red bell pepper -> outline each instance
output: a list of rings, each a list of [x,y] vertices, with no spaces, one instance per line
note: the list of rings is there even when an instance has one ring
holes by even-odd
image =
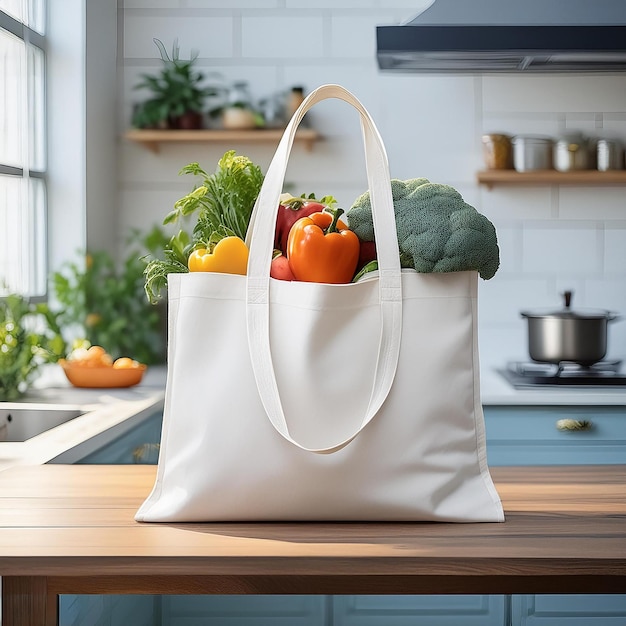
[[[297,220],[317,212],[321,212],[328,206],[311,198],[307,199],[302,197],[291,197],[280,202],[278,213],[275,234],[274,248],[279,250],[286,255],[287,251],[287,243],[290,230]]]

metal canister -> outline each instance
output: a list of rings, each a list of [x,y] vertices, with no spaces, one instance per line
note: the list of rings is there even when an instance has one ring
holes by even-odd
[[[622,148],[618,141],[603,139],[599,139],[597,142],[597,168],[599,171],[618,170],[622,169],[623,159]]]
[[[554,166],[556,170],[563,172],[587,169],[589,164],[589,151],[588,142],[581,134],[575,134],[562,137],[557,140],[554,146]]]
[[[516,171],[521,172],[550,169],[552,168],[552,139],[548,137],[532,135],[518,135],[513,138],[513,155],[514,167]]]

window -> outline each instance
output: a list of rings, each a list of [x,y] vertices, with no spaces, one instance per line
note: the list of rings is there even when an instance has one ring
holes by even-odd
[[[30,297],[45,297],[47,271],[46,250],[47,216],[46,193],[45,56],[45,0],[0,0],[0,297],[9,293],[18,293]]]

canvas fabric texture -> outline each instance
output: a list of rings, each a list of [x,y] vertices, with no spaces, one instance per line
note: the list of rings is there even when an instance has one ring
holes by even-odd
[[[477,271],[423,274],[400,268],[388,163],[383,142],[369,113],[355,96],[339,85],[324,85],[307,96],[287,127],[269,168],[246,236],[250,251],[247,276],[207,273],[174,274],[168,277],[168,368],[161,448],[155,486],[135,516],[143,522],[381,521],[503,522],[502,507],[487,466],[484,422],[481,404],[477,331]],[[280,281],[269,278],[277,209],[294,136],[302,117],[313,105],[328,98],[339,98],[355,108],[360,116],[380,271],[373,277],[354,284],[337,285]]]

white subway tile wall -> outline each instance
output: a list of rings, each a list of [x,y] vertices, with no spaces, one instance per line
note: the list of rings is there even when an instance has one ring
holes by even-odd
[[[527,357],[525,321],[518,315],[522,309],[559,306],[564,289],[574,289],[577,307],[607,308],[626,315],[626,187],[478,187],[474,173],[483,167],[481,137],[485,132],[529,133],[556,136],[564,132],[579,131],[594,137],[615,137],[626,144],[626,75],[572,75],[430,76],[382,74],[375,60],[375,25],[404,22],[430,4],[431,0],[118,0],[120,49],[124,52],[119,64],[119,132],[129,127],[133,104],[141,100],[142,92],[133,89],[141,74],[155,72],[160,64],[153,38],[160,38],[169,50],[177,37],[184,57],[197,50],[199,67],[206,73],[217,72],[228,82],[247,80],[256,101],[299,84],[309,91],[323,83],[337,82],[352,90],[373,114],[385,141],[394,178],[424,177],[457,187],[466,200],[496,224],[501,248],[501,269],[491,281],[481,281],[479,304],[480,343],[490,362]],[[226,149],[233,148],[266,168],[273,153],[274,145],[194,144],[164,146],[157,155],[124,140],[120,144],[120,243],[130,228],[158,224],[176,199],[192,188],[192,178],[177,176],[181,167],[194,160],[210,171]],[[340,102],[323,102],[309,114],[309,122],[325,136],[309,153],[300,145],[295,146],[287,177],[291,192],[333,193],[346,209],[367,187],[357,115]],[[614,322],[609,331],[609,357],[626,359],[626,322]]]

